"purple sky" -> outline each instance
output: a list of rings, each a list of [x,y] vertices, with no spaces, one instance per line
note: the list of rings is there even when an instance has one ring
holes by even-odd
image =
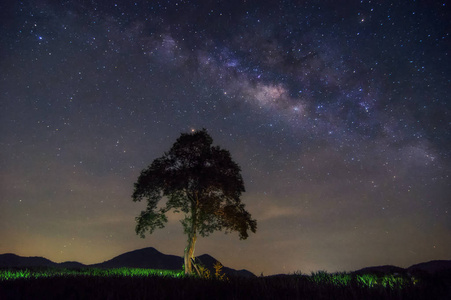
[[[265,275],[301,271],[348,271],[368,266],[392,264],[403,267],[435,259],[451,259],[450,116],[451,75],[450,10],[447,1],[311,1],[276,1],[272,4],[225,1],[139,1],[12,1],[0,4],[0,133],[0,253],[12,252],[23,256],[43,256],[54,261],[102,262],[124,252],[151,246],[166,254],[183,255],[186,240],[178,215],[171,215],[167,226],[142,240],[134,233],[135,219],[146,203],[132,203],[131,195],[140,171],[170,148],[180,133],[205,127],[218,145],[228,150],[241,167],[246,190],[241,199],[258,223],[257,233],[240,242],[237,234],[216,233],[197,242],[195,255],[207,253],[231,267]]]

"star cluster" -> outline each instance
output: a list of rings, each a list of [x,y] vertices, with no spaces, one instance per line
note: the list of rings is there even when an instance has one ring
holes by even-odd
[[[196,254],[207,253],[221,260],[225,265],[267,274],[314,270],[343,271],[378,264],[405,266],[433,259],[450,259],[451,248],[450,195],[451,103],[450,4],[446,1],[215,1],[13,1],[1,5],[0,91],[1,103],[0,171],[1,179],[0,219],[1,251],[26,255],[40,255],[56,261],[75,260],[85,263],[101,262],[125,251],[150,246],[169,254],[182,255],[186,238],[175,214],[165,228],[141,241],[134,233],[134,218],[143,207],[131,201],[132,188],[141,170],[170,147],[180,133],[207,127],[215,143],[229,150],[242,169],[247,192],[242,196],[248,210],[258,221],[258,233],[241,242],[235,235],[216,234],[197,243]]]

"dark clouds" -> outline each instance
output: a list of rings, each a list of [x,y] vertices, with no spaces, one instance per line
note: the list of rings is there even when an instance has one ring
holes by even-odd
[[[130,201],[133,184],[142,169],[168,149],[181,132],[206,126],[216,143],[229,150],[242,168],[247,192],[243,200],[259,224],[259,232],[243,242],[233,235],[216,234],[198,242],[197,253],[207,252],[231,266],[265,274],[301,270],[349,270],[376,264],[395,264],[404,266],[426,260],[447,259],[450,248],[449,194],[450,104],[449,9],[445,2],[372,3],[367,1],[343,4],[339,1],[266,3],[204,1],[200,4],[186,2],[72,1],[55,4],[45,1],[34,3],[25,1],[4,5],[2,22],[1,73],[1,234],[5,237],[0,252],[14,252],[25,255],[42,255],[55,260],[79,260],[86,263],[102,261],[122,252],[145,246],[154,246],[161,251],[181,255],[185,241],[180,224],[174,220],[166,228],[142,241],[134,233],[134,218],[142,208]]]

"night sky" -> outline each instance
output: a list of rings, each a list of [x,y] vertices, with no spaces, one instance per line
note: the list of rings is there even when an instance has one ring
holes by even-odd
[[[246,190],[241,199],[258,223],[257,233],[241,242],[237,233],[217,233],[197,241],[195,255],[208,253],[229,267],[249,270],[258,275],[317,271],[349,271],[368,266],[392,264],[403,267],[434,259],[451,259],[451,9],[450,1],[67,1],[2,1],[0,8],[0,253],[14,253],[24,256],[42,256],[57,262],[72,260],[87,264],[101,262],[128,251],[151,246],[166,254],[182,256],[187,239],[176,215],[171,213],[167,226],[142,240],[134,233],[135,219],[146,203],[132,203],[133,184],[142,170],[171,147],[180,133],[206,128],[216,144],[228,150],[241,167]]]

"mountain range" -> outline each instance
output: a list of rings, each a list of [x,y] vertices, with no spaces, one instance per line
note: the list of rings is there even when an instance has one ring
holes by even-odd
[[[123,267],[134,268],[144,268],[174,270],[180,270],[183,264],[183,257],[164,254],[152,247],[149,247],[124,253],[104,262],[95,264],[87,265],[73,261],[69,261],[61,263],[57,263],[42,257],[24,257],[9,253],[4,254],[0,254],[0,268],[17,268],[40,267],[80,268],[90,267],[91,268],[119,268]],[[423,272],[431,274],[441,271],[451,270],[451,260],[433,260],[435,261],[426,262],[413,265],[407,268],[402,268],[390,265],[369,267],[355,271],[354,273],[401,273],[410,272],[408,273]],[[213,273],[215,272],[213,266],[218,260],[207,254],[196,257],[196,262],[200,263]],[[223,266],[222,271],[228,276],[255,277],[255,275],[247,270],[237,270]]]
[[[181,270],[183,263],[183,257],[164,254],[152,247],[149,247],[124,253],[104,262],[95,264],[87,265],[77,262],[71,261],[60,263],[56,263],[48,259],[41,257],[24,257],[9,253],[4,254],[0,254],[0,268],[16,268],[39,267],[81,268],[89,267],[92,268],[119,268],[123,267],[134,268],[146,268],[172,270]],[[214,265],[218,260],[207,254],[196,257],[196,262],[200,263],[214,274]],[[229,276],[254,277],[256,276],[248,270],[237,270],[223,266],[222,272]]]
[[[407,268],[403,268],[391,265],[368,267],[356,271],[353,273],[358,273],[362,274],[367,273],[382,273],[386,274],[401,273],[419,273],[417,272],[432,274],[443,271],[451,271],[451,260],[434,260],[432,261],[426,262],[413,265]]]

